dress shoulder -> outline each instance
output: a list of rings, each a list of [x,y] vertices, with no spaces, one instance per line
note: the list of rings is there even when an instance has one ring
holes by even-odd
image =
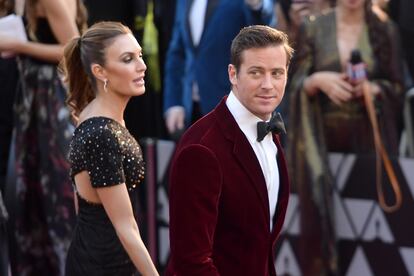
[[[99,120],[97,119],[90,120],[85,121],[76,129],[75,133],[74,140],[71,146],[70,160],[74,163],[79,160],[83,163],[78,171],[87,170],[92,186],[95,188],[110,186],[125,183],[125,175],[123,169],[123,151],[118,137],[122,134],[122,130],[116,125],[106,119]]]

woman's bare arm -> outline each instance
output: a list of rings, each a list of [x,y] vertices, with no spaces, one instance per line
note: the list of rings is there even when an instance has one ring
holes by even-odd
[[[159,275],[141,238],[138,227],[133,214],[132,208],[126,186],[127,185],[124,184],[101,188],[96,189],[101,202],[113,225],[122,244],[139,272],[143,275]]]
[[[63,49],[65,44],[73,37],[79,35],[79,32],[76,26],[76,14],[74,14],[72,4],[67,0],[39,0],[39,4],[41,5],[41,9],[48,21],[53,33],[59,44],[45,44],[37,42],[21,42],[9,37],[0,36],[0,51],[5,51],[9,52],[11,51],[18,54],[23,54],[46,61],[53,62],[59,62],[63,55]],[[76,4],[76,0],[69,0],[72,2]]]

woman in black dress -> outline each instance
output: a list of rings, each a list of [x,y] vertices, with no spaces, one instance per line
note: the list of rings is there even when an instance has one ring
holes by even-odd
[[[72,110],[72,116],[77,125],[70,147],[69,157],[71,172],[76,194],[76,203],[78,217],[77,224],[66,262],[66,275],[133,275],[137,270],[144,275],[158,275],[149,255],[141,239],[136,220],[136,187],[144,178],[144,166],[141,149],[138,144],[125,127],[123,116],[126,105],[131,97],[141,95],[145,92],[144,79],[146,66],[142,58],[142,49],[128,28],[119,23],[111,22],[102,22],[94,25],[80,37],[74,39],[66,46],[62,66],[68,84],[69,94],[67,102]]]

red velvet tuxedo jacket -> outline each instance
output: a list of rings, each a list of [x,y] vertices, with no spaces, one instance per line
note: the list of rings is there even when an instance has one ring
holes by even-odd
[[[265,180],[259,163],[251,146],[226,106],[225,97],[214,110],[193,125],[183,136],[172,161],[170,176],[170,235],[171,253],[166,275],[184,275],[188,276],[211,275],[238,276],[242,275],[255,276],[276,275],[274,264],[274,246],[283,224],[289,197],[289,181],[285,158],[278,137],[274,135],[274,141],[278,149],[277,161],[280,173],[280,187],[276,211],[273,221],[273,231],[270,232],[269,204]]]

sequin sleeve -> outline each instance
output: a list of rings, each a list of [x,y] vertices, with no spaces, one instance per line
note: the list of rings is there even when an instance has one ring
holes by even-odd
[[[119,142],[114,132],[107,128],[103,128],[91,133],[86,140],[85,150],[87,163],[86,167],[89,174],[91,183],[94,188],[97,188],[115,185],[125,183],[125,176],[123,168],[123,156]]]

